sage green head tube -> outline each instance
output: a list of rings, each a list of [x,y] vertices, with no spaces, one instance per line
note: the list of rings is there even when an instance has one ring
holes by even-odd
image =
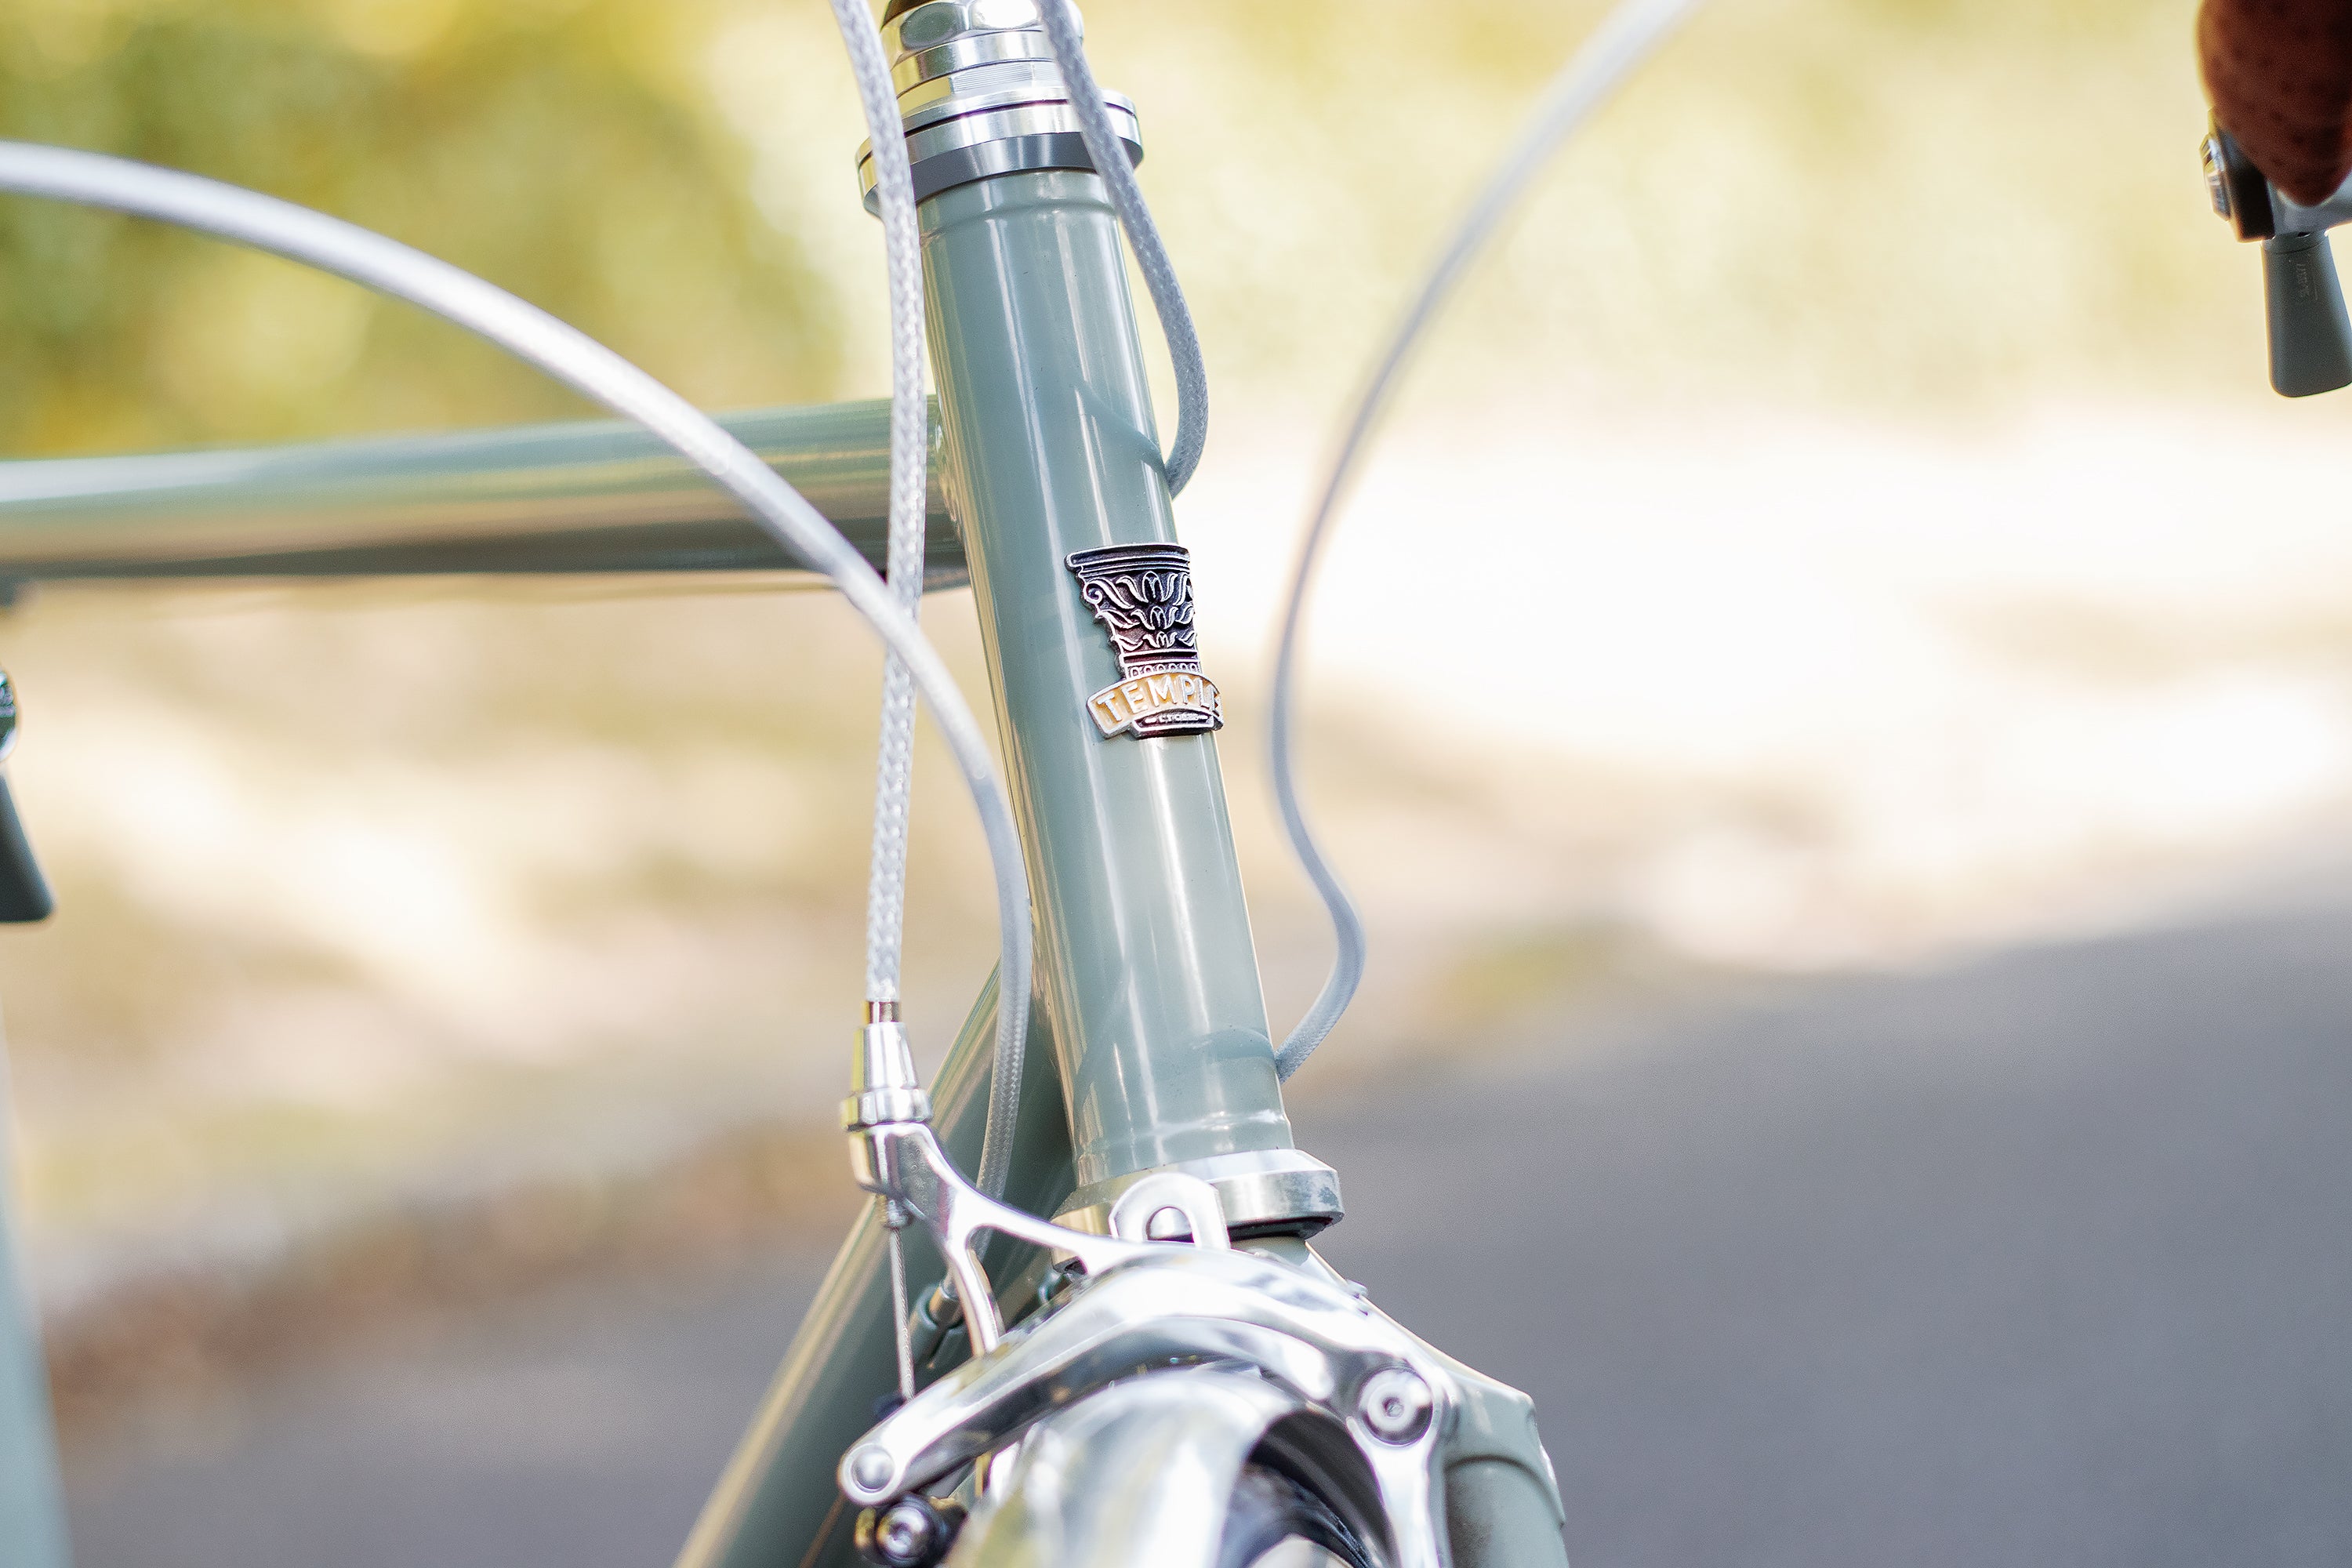
[[[1174,530],[1113,211],[1092,172],[1043,168],[959,184],[929,196],[921,206],[931,353],[944,431],[949,504],[959,519],[992,668],[1014,806],[1025,843],[1039,941],[1039,990],[1054,1033],[1081,1185],[1156,1166],[1290,1145],[1213,735],[1104,736],[1088,712],[1089,698],[1121,677],[1111,642],[1090,611],[1066,558],[1102,546],[1174,542]]]
[[[38,1329],[16,1259],[8,1199],[8,1110],[5,1062],[0,1062],[0,1555],[14,1568],[67,1568],[68,1558]]]

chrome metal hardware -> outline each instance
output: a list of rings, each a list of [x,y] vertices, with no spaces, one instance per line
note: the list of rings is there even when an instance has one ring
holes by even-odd
[[[860,1555],[882,1568],[926,1568],[939,1562],[952,1545],[965,1512],[959,1504],[915,1495],[904,1498],[884,1510],[865,1510],[858,1521],[852,1540]]]
[[[887,1450],[869,1445],[855,1450],[846,1460],[848,1477],[860,1490],[878,1495],[883,1492],[893,1474],[890,1459]]]
[[[926,1121],[904,1121],[851,1126],[852,1163],[856,1181],[865,1190],[893,1200],[930,1231],[950,1271],[975,1354],[984,1354],[1003,1341],[1003,1328],[992,1287],[972,1251],[972,1240],[982,1231],[993,1231],[1073,1258],[1091,1275],[1172,1247],[1161,1244],[1092,1235],[1060,1226],[992,1199],[966,1181],[947,1158]],[[1205,1213],[1208,1194],[1164,1197],[1153,1205]],[[863,1096],[852,1096],[845,1110],[857,1107]]]
[[[1215,1189],[1198,1178],[1171,1170],[1151,1173],[1125,1190],[1108,1212],[1110,1234],[1132,1241],[1190,1239],[1197,1246],[1229,1247],[1230,1238]]]
[[[1092,164],[1032,0],[927,0],[883,25],[883,46],[894,55],[893,73],[908,139],[917,199],[957,184],[1019,170],[1047,168],[1090,169]],[[1139,126],[1132,101],[1118,93],[1105,92],[1113,122],[1132,160],[1142,157]],[[869,142],[857,150],[860,191],[872,207],[875,177]]]
[[[865,1025],[862,1031],[852,1094],[843,1101],[844,1126],[852,1131],[884,1123],[929,1121],[930,1103],[916,1071],[903,1025],[894,1018]]]
[[[1013,1331],[995,1352],[963,1363],[873,1428],[842,1460],[838,1479],[852,1502],[877,1507],[942,1478],[1018,1438],[1035,1423],[1147,1368],[1192,1365],[1248,1370],[1268,1394],[1266,1426],[1295,1416],[1342,1469],[1336,1489],[1363,1498],[1393,1568],[1445,1568],[1443,1449],[1461,1399],[1450,1363],[1334,1279],[1241,1250],[1158,1246],[1139,1248],[1126,1260],[1095,1270],[1058,1309]]]
[[[1299,1470],[1317,1475],[1359,1468],[1343,1435],[1323,1422],[1291,1421],[1298,1402],[1244,1369],[1197,1367],[1166,1370],[1101,1389],[1029,1429],[1013,1461],[992,1463],[1008,1476],[1003,1494],[974,1510],[957,1568],[1030,1568],[1047,1562],[1058,1568],[1195,1568],[1224,1562],[1224,1523],[1244,1469],[1254,1454],[1277,1436],[1299,1439]],[[1349,1534],[1359,1541],[1376,1537],[1370,1503],[1348,1507]]]
[[[1078,1189],[1066,1202],[1055,1223],[1095,1234],[1116,1234],[1108,1219],[1113,1205],[1130,1187],[1163,1173],[1179,1173],[1205,1182],[1216,1192],[1227,1229],[1260,1233],[1277,1226],[1314,1233],[1342,1218],[1344,1208],[1338,1174],[1328,1166],[1298,1150],[1273,1150],[1213,1156],[1114,1178]]]
[[[2234,216],[2234,205],[2223,165],[2221,138],[2217,134],[2209,138],[2202,145],[2204,173],[2208,185],[2209,198],[2217,216],[2227,219]]]
[[[862,1039],[858,1089],[845,1105],[857,1182],[932,1231],[954,1279],[975,1354],[883,1420],[841,1458],[836,1476],[845,1498],[866,1510],[869,1554],[902,1550],[916,1563],[936,1544],[915,1500],[919,1489],[969,1465],[985,1465],[984,1511],[1019,1493],[1013,1476],[1066,1459],[1067,1443],[1030,1454],[1024,1434],[1042,1418],[1145,1368],[1243,1367],[1255,1373],[1239,1429],[1253,1442],[1282,1426],[1383,1543],[1393,1568],[1446,1568],[1442,1449],[1462,1400],[1449,1363],[1372,1308],[1343,1279],[1231,1249],[1222,1194],[1208,1179],[1177,1168],[1138,1173],[1101,1203],[1106,1236],[1050,1224],[985,1196],[954,1171],[926,1121],[877,1115],[909,1094],[914,1069],[898,1024],[887,1019],[868,1026]],[[1009,1235],[1073,1260],[1087,1276],[1064,1301],[1007,1334],[971,1241],[983,1229]],[[1147,1238],[1178,1232],[1195,1238],[1188,1247]]]
[[[2278,231],[2269,183],[2244,155],[2233,138],[2216,126],[2200,147],[2208,192],[2216,215],[2230,222],[2241,241],[2268,238]]]
[[[1433,1413],[1433,1396],[1428,1385],[1408,1367],[1378,1373],[1367,1380],[1359,1396],[1358,1412],[1368,1427],[1385,1443],[1401,1444],[1412,1442],[1428,1427]]]

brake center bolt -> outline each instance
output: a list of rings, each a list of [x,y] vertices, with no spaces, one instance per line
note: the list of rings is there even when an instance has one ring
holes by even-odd
[[[904,1502],[885,1512],[876,1526],[875,1540],[886,1563],[913,1564],[924,1560],[931,1544],[932,1521],[927,1510]]]
[[[867,1444],[857,1450],[851,1458],[849,1468],[850,1479],[867,1494],[878,1494],[887,1486],[895,1472],[896,1467],[890,1453],[879,1445]]]
[[[1387,1369],[1366,1380],[1359,1398],[1359,1414],[1373,1433],[1384,1442],[1402,1445],[1412,1442],[1427,1429],[1433,1409],[1433,1397],[1427,1382],[1408,1368]]]
[[[928,1498],[917,1493],[904,1497],[878,1513],[871,1508],[859,1514],[852,1540],[859,1558],[880,1568],[934,1568],[951,1550],[964,1517],[963,1509],[953,1500]]]

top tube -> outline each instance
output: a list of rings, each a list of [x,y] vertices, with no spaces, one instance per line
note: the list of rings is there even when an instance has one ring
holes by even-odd
[[[731,500],[644,431],[620,422],[591,421],[482,431],[262,447],[0,462],[0,582],[271,576],[324,577],[401,574],[759,571],[809,570],[754,526]],[[888,469],[887,401],[728,414],[719,421],[820,509],[878,571],[884,566]],[[931,486],[926,587],[959,586],[967,576],[941,487]]]

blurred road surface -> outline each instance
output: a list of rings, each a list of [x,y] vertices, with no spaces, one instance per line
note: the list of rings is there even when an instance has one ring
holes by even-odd
[[[1342,1168],[1353,1213],[1325,1249],[1400,1318],[1461,1356],[1534,1393],[1567,1499],[1578,1568],[1653,1565],[2342,1565],[2352,1547],[2352,910],[2314,905],[2202,926],[2015,952],[1932,974],[1844,980],[1620,1026],[1560,1051],[1301,1101],[1301,1141]],[[772,1367],[823,1261],[802,1258],[690,1288],[604,1287],[520,1307],[418,1351],[389,1346],[265,1393],[238,1421],[133,1444],[75,1466],[72,1517],[85,1568],[636,1568],[667,1563]]]

